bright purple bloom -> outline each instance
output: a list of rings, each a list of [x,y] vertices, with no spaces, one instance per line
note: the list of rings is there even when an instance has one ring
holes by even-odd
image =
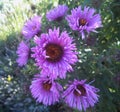
[[[41,28],[41,16],[35,16],[33,17],[26,22],[22,30],[22,34],[23,34],[25,38],[29,40],[30,39],[40,32]]]
[[[85,34],[83,33],[87,32],[88,33],[92,31],[93,32],[97,32],[96,29],[97,28],[102,27],[101,19],[100,14],[95,14],[95,9],[87,7],[85,7],[82,11],[81,6],[78,6],[80,7],[74,9],[71,11],[71,15],[68,15],[66,18],[69,23],[69,26],[74,30],[79,31],[82,35],[82,39],[86,38],[85,37]]]
[[[59,6],[53,9],[48,12],[47,12],[46,16],[49,21],[58,21],[62,20],[62,19],[66,14],[68,10],[68,7],[65,5],[57,5]]]
[[[17,53],[18,57],[17,60],[16,60],[19,66],[22,66],[27,64],[28,58],[30,54],[29,55],[30,51],[30,50],[28,46],[25,42],[22,41],[19,45],[16,53]]]
[[[81,111],[82,109],[85,110],[89,107],[93,107],[94,106],[97,101],[98,103],[98,97],[99,97],[96,93],[100,90],[88,84],[85,84],[86,80],[80,80],[82,81],[74,80],[74,82],[72,84],[68,85],[67,89],[65,90],[63,94],[63,98],[65,98],[65,102],[71,107],[76,108]]]
[[[59,83],[55,82],[51,79],[47,77],[41,77],[37,76],[32,82],[31,86],[30,87],[31,92],[33,97],[40,103],[42,102],[44,105],[51,105],[59,101],[60,97],[60,91],[62,91],[62,87]]]
[[[53,74],[48,76],[51,76],[49,77],[57,78],[58,75],[61,78],[65,78],[66,74],[67,71],[71,71],[73,70],[71,65],[78,61],[77,60],[77,53],[75,52],[76,48],[75,44],[73,43],[73,39],[69,37],[69,36],[66,31],[65,31],[60,34],[59,29],[58,27],[58,29],[54,29],[53,32],[50,28],[48,34],[42,34],[40,38],[39,37],[35,37],[34,42],[36,43],[36,47],[33,47],[32,50],[35,53],[31,56],[34,57],[37,63],[36,63],[39,68],[42,68],[42,74],[46,75],[47,74]]]

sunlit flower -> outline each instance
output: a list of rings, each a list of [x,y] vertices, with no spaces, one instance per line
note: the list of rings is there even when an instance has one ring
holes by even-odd
[[[95,14],[95,9],[87,7],[84,7],[83,11],[81,8],[81,6],[78,6],[80,7],[74,9],[71,11],[71,15],[68,15],[66,18],[69,23],[69,26],[74,30],[79,31],[82,35],[82,39],[86,38],[85,37],[85,33],[84,35],[85,32],[90,33],[91,31],[93,32],[97,32],[96,29],[97,28],[102,27],[101,19],[100,14]]]
[[[26,22],[22,30],[22,33],[25,38],[29,40],[30,39],[36,35],[41,31],[41,16],[35,16],[33,17]]]
[[[35,53],[31,56],[35,58],[37,66],[39,66],[39,68],[42,68],[42,74],[53,74],[49,76],[52,77],[57,78],[58,75],[61,78],[65,78],[66,74],[67,71],[71,71],[73,70],[71,65],[76,63],[77,62],[77,58],[76,54],[77,54],[75,50],[76,50],[76,47],[74,43],[72,43],[73,41],[73,39],[69,37],[69,36],[66,31],[65,31],[60,34],[59,29],[58,27],[58,29],[54,29],[53,32],[50,28],[48,34],[42,34],[40,38],[39,37],[35,37],[34,42],[36,43],[36,47],[33,47],[32,50]]]
[[[31,92],[33,97],[37,100],[37,102],[41,103],[41,102],[45,105],[51,105],[59,101],[60,97],[60,91],[62,91],[62,86],[58,83],[51,79],[47,77],[41,77],[37,76],[32,82],[31,86],[30,87]]]
[[[59,6],[53,9],[48,12],[47,12],[46,16],[49,21],[59,21],[63,19],[63,18],[66,14],[68,10],[68,7],[65,5],[57,5]]]
[[[71,107],[76,108],[81,111],[82,110],[86,111],[85,110],[89,107],[93,107],[94,106],[97,101],[98,103],[98,97],[100,97],[96,94],[99,90],[96,88],[90,85],[85,83],[87,81],[85,80],[80,80],[82,81],[74,80],[73,83],[72,83],[69,85],[68,86],[66,90],[65,90],[63,94],[63,98],[65,98],[65,102]]]
[[[30,50],[28,46],[25,42],[22,41],[19,45],[16,53],[17,53],[18,57],[17,60],[16,60],[19,66],[22,66],[27,64],[28,59],[30,51]]]

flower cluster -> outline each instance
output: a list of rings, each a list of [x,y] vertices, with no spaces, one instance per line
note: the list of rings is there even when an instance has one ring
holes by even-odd
[[[41,31],[42,27],[41,16],[34,16],[26,22],[22,30],[22,33],[25,39],[25,43],[23,40],[19,45],[17,51],[18,57],[17,62],[19,66],[21,66],[26,65],[29,58],[34,58],[36,66],[40,69],[40,73],[36,75],[35,76],[30,87],[31,92],[33,97],[40,103],[42,102],[45,105],[51,105],[57,103],[55,102],[59,102],[60,98],[63,98],[66,104],[67,104],[71,107],[86,111],[87,108],[92,107],[94,106],[97,101],[98,103],[98,97],[97,93],[99,90],[89,84],[86,84],[86,80],[80,80],[74,79],[74,81],[67,85],[65,91],[63,88],[60,84],[56,82],[56,79],[65,79],[67,76],[67,72],[69,72],[73,71],[73,67],[72,67],[78,60],[77,54],[78,54],[76,45],[72,36],[71,37],[67,31],[60,31],[60,30],[59,26],[58,28],[54,27],[54,29],[48,29],[50,30],[46,33],[42,33],[39,37],[38,35]],[[96,32],[96,28],[100,27],[102,26],[101,21],[100,15],[99,14],[95,14],[95,10],[91,8],[87,7],[86,7],[82,10],[81,6],[72,10],[71,15],[67,15],[68,7],[65,5],[59,5],[59,6],[47,12],[46,17],[49,21],[59,21],[63,19],[64,19],[64,16],[68,22],[71,29],[77,31],[81,33],[83,40],[85,37],[85,33]],[[34,40],[35,45],[31,49],[30,46],[30,40]]]

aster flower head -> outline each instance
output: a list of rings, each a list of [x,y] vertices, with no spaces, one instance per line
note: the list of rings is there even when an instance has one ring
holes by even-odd
[[[70,86],[69,84],[68,87],[63,93],[63,98],[65,98],[65,102],[71,107],[76,108],[81,111],[81,110],[85,110],[89,107],[93,107],[94,106],[97,101],[98,103],[98,95],[96,94],[99,90],[96,88],[90,85],[85,83],[87,81],[85,80],[80,80],[82,81],[76,80],[74,80],[72,84],[71,82]]]
[[[38,77],[34,78],[34,80],[33,80],[31,85],[30,88],[32,95],[37,101],[37,102],[42,103],[45,105],[51,105],[59,101],[60,97],[60,91],[62,91],[62,87],[61,85],[50,78],[46,77],[42,77],[36,76]]]
[[[42,68],[42,74],[46,75],[47,74],[53,74],[48,76],[52,77],[57,78],[58,75],[61,78],[65,78],[66,74],[67,71],[71,71],[73,70],[71,65],[76,63],[77,62],[76,47],[74,43],[73,44],[73,39],[69,37],[69,36],[66,31],[65,31],[60,34],[59,28],[52,30],[50,28],[48,34],[41,34],[41,37],[35,37],[34,42],[35,40],[36,46],[37,47],[33,47],[32,50],[32,52],[35,54],[32,54],[32,57],[35,58],[36,62],[36,65],[40,67],[38,68]]]
[[[41,16],[35,16],[33,17],[26,22],[23,27],[22,32],[23,36],[26,37],[24,38],[29,40],[30,39],[40,32],[41,28]]]
[[[96,29],[97,28],[102,27],[101,19],[100,14],[95,14],[95,9],[87,7],[84,7],[83,11],[80,5],[79,7],[74,9],[71,11],[71,15],[68,15],[66,18],[69,24],[69,25],[72,29],[73,30],[79,31],[82,35],[82,39],[86,38],[85,37],[85,34],[83,33],[87,32],[88,33],[92,31],[93,32],[97,32]]]
[[[46,16],[49,21],[58,21],[62,20],[62,19],[66,14],[68,10],[68,7],[65,5],[58,5],[57,7],[53,9],[48,12],[47,12]]]
[[[28,45],[24,42],[23,41],[21,42],[20,43],[17,49],[17,52],[16,52],[18,56],[17,60],[16,60],[19,66],[22,66],[27,64],[28,58],[30,53],[30,49]]]

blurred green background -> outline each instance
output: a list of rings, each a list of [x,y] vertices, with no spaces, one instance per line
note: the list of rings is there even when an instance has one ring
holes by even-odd
[[[120,0],[0,0],[0,112],[78,112],[77,110],[69,108],[68,106],[61,102],[49,107],[43,105],[35,102],[30,93],[29,87],[34,74],[38,73],[38,71],[32,60],[29,61],[27,66],[23,67],[18,67],[16,60],[17,56],[16,53],[17,47],[19,43],[23,38],[21,34],[21,30],[26,20],[30,18],[33,14],[37,14],[43,16],[42,23],[42,32],[46,32],[50,28],[56,26],[66,30],[70,33],[70,35],[74,37],[76,42],[79,54],[79,62],[74,67],[74,72],[68,74],[67,79],[63,80],[58,80],[62,85],[66,84],[68,80],[72,80],[74,78],[82,79],[86,78],[89,81],[96,80],[91,84],[100,89],[99,95],[100,95],[99,101],[94,108],[89,108],[86,112],[120,112]],[[64,19],[62,23],[52,22],[48,22],[45,16],[46,12],[59,4],[64,4],[68,5],[69,9],[69,14],[71,9],[80,5],[94,7],[98,13],[100,13],[102,18],[103,28],[98,29],[99,33],[95,34],[91,33],[90,37],[86,40],[81,40],[80,35],[76,32],[73,34],[66,21]]]

